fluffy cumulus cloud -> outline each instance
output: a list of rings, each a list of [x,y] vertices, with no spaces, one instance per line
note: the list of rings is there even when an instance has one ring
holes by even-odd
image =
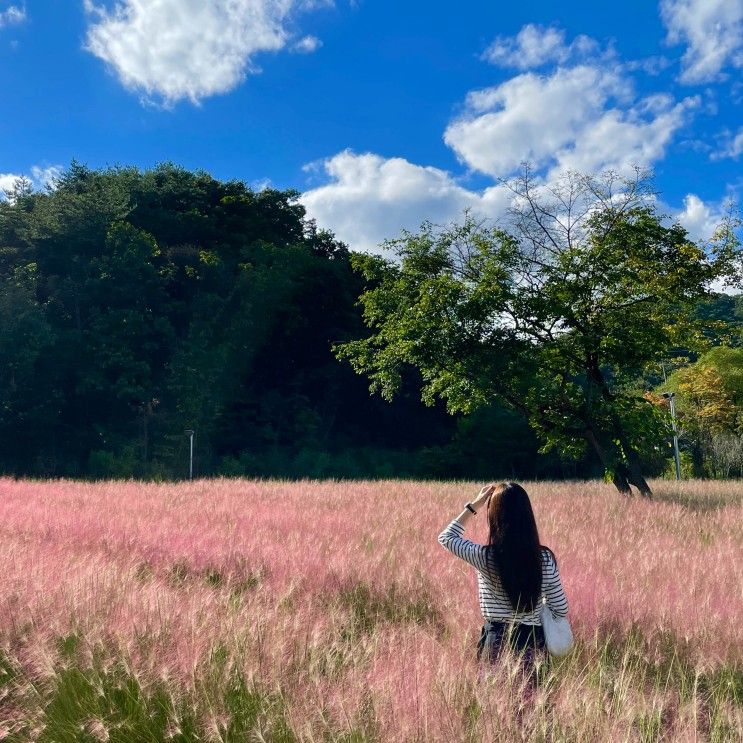
[[[469,167],[496,177],[507,176],[524,161],[558,171],[563,169],[598,170],[610,168],[623,171],[635,165],[646,166],[661,157],[672,136],[684,121],[686,112],[699,103],[694,97],[676,104],[669,96],[652,96],[633,102],[631,84],[618,70],[586,64],[567,68],[559,67],[551,75],[522,74],[494,87],[468,94],[464,113],[447,127],[444,137],[446,142]]]
[[[25,22],[27,18],[25,7],[13,5],[11,5],[0,11],[0,28],[13,25],[19,25]]]
[[[146,98],[163,101],[167,105],[186,98],[195,103],[206,97],[226,92],[237,86],[249,71],[257,71],[252,58],[260,52],[278,51],[291,43],[291,34],[287,26],[294,11],[315,7],[318,3],[306,0],[138,0],[123,0],[109,8],[84,0],[90,21],[85,48],[109,65],[126,87],[144,94]],[[304,52],[313,51],[320,43],[306,36],[297,46]]]
[[[675,104],[670,97],[663,96],[644,100],[640,104],[625,111],[614,109],[605,112],[581,131],[574,141],[559,151],[556,157],[558,171],[567,169],[594,172],[610,169],[626,173],[636,166],[648,167],[663,157],[666,149],[674,134],[688,118],[689,112],[699,106],[700,100],[694,96]]]
[[[398,236],[403,228],[413,230],[425,219],[441,224],[461,217],[463,210],[467,208],[482,216],[495,217],[503,213],[509,202],[509,194],[498,185],[479,192],[462,187],[447,171],[414,164],[402,158],[386,158],[373,154],[357,154],[346,150],[323,162],[321,167],[330,182],[304,193],[301,199],[308,212],[321,226],[330,228],[354,249],[376,251],[383,240]]]
[[[725,67],[743,68],[743,0],[661,0],[660,7],[662,19],[668,31],[668,42],[672,44],[684,43],[687,47],[682,59],[681,81],[688,83],[700,83],[719,79]]]
[[[551,62],[564,63],[571,57],[585,55],[597,51],[598,45],[593,39],[584,35],[579,36],[570,44],[566,44],[564,31],[556,27],[545,27],[529,23],[514,37],[498,36],[482,55],[485,60],[502,67],[510,67],[523,70],[539,67]]]
[[[514,38],[497,38],[483,57],[496,64],[525,70],[496,85],[467,93],[461,112],[447,125],[443,139],[467,168],[492,178],[492,186],[474,191],[446,171],[401,159],[343,151],[323,162],[321,169],[326,182],[304,193],[303,202],[309,213],[355,249],[376,250],[384,239],[399,235],[402,228],[415,229],[424,220],[441,223],[460,218],[464,208],[484,217],[503,216],[512,199],[503,182],[519,172],[523,163],[528,162],[536,179],[546,184],[567,170],[597,173],[608,169],[631,176],[635,167],[651,168],[664,157],[677,132],[701,109],[702,99],[696,95],[679,100],[666,93],[637,97],[632,72],[640,67],[619,61],[613,52],[601,51],[596,43],[582,36],[568,45],[561,30],[528,25]],[[702,233],[719,217],[714,208],[689,194],[678,217],[695,237],[710,237]],[[551,65],[538,73],[528,68]]]
[[[706,203],[695,194],[688,194],[684,199],[684,207],[674,215],[676,220],[686,229],[691,239],[695,241],[708,241],[724,218],[724,212],[721,205]]]

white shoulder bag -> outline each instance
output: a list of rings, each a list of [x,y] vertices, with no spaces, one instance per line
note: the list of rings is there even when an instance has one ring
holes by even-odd
[[[562,656],[567,654],[573,646],[573,635],[569,620],[565,617],[555,618],[552,613],[544,597],[543,596],[540,614],[547,648],[550,654],[557,656]]]

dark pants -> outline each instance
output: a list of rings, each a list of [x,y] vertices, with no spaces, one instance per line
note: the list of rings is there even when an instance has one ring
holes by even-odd
[[[492,620],[483,625],[480,639],[477,646],[477,659],[495,663],[503,648],[510,646],[520,656],[523,669],[528,675],[532,684],[537,682],[535,663],[538,658],[546,657],[544,632],[542,627],[522,624],[511,624]]]

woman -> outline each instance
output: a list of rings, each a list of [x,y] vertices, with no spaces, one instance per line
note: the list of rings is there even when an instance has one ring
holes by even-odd
[[[480,608],[485,621],[477,650],[477,658],[494,662],[502,649],[508,645],[521,653],[524,667],[534,681],[535,659],[544,653],[545,643],[540,614],[543,595],[555,618],[567,616],[568,606],[554,555],[548,548],[540,545],[537,527],[527,493],[519,484],[509,482],[483,487],[474,502],[465,504],[464,510],[437,537],[440,544],[477,570]],[[489,528],[488,545],[479,545],[462,537],[468,520],[485,509]]]

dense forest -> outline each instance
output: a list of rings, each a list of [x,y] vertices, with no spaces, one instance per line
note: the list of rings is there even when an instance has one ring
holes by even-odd
[[[413,365],[403,371],[399,393],[391,402],[369,393],[369,381],[333,355],[332,346],[368,336],[358,298],[366,288],[348,247],[308,219],[295,191],[252,190],[241,182],[219,182],[207,174],[165,165],[146,171],[126,167],[95,170],[73,163],[51,190],[36,193],[23,181],[0,205],[0,470],[7,474],[37,476],[179,478],[188,473],[188,430],[195,430],[195,474],[300,477],[577,477],[601,475],[602,465],[590,453],[571,462],[555,453],[539,454],[540,442],[524,416],[501,403],[487,403],[470,412],[450,415],[439,401],[427,407],[420,400],[421,378]],[[719,294],[698,304],[698,314],[728,328],[727,346],[739,346],[743,312],[742,299]],[[663,384],[649,375],[646,387]],[[677,389],[689,380],[672,378]]]

